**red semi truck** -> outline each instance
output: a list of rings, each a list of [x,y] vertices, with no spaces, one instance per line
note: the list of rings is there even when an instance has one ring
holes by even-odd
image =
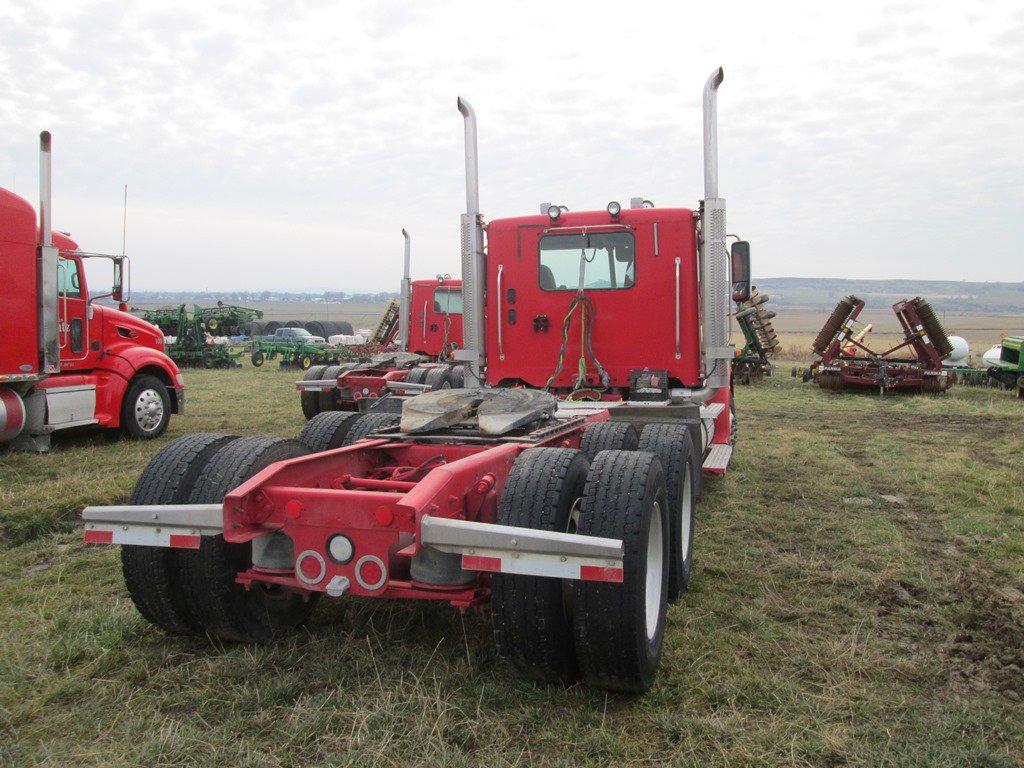
[[[453,353],[464,368],[467,387],[429,392],[403,401],[401,414],[326,412],[308,422],[299,440],[196,434],[170,444],[146,467],[128,505],[84,509],[85,541],[120,545],[127,590],[143,616],[169,633],[265,643],[303,623],[321,596],[445,601],[461,609],[489,604],[498,651],[518,672],[537,681],[586,683],[614,690],[640,692],[652,686],[661,654],[667,605],[685,595],[693,567],[694,511],[703,473],[724,473],[732,454],[730,299],[749,294],[749,261],[734,249],[731,278],[726,242],[725,201],[718,196],[716,94],[724,73],[714,71],[704,88],[705,195],[696,208],[608,207],[575,214],[550,205],[542,215],[485,221],[479,213],[475,113],[459,98],[465,133],[467,211],[462,217],[463,347]]]
[[[312,366],[302,380],[296,383],[303,413],[308,420],[325,411],[400,410],[402,396],[448,387],[461,387],[464,381],[464,368],[450,365],[455,351],[462,346],[462,281],[445,275],[434,279],[410,280],[411,238],[404,228],[405,252],[397,325],[390,336],[384,339],[383,346],[397,345],[397,350],[382,350],[363,361],[333,366]]]
[[[83,252],[67,234],[51,231],[50,134],[41,133],[39,225],[30,203],[11,192],[0,188],[0,260],[4,277],[0,289],[0,443],[18,449],[47,451],[53,431],[92,425],[119,430],[132,438],[149,439],[163,435],[172,413],[181,413],[184,405],[184,382],[177,367],[164,352],[163,334],[157,328],[125,312],[127,257]],[[90,296],[83,261],[99,257],[113,261],[114,279],[110,294]],[[108,297],[119,303],[120,309],[99,305],[95,300]]]

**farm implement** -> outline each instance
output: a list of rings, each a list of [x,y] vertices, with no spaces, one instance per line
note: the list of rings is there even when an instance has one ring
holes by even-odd
[[[947,334],[930,306],[924,299],[917,297],[896,303],[893,308],[904,334],[902,342],[882,352],[876,352],[867,346],[865,339],[868,327],[856,331],[857,319],[865,303],[853,295],[840,301],[815,338],[812,349],[821,358],[810,368],[810,375],[821,388],[833,390],[852,388],[873,389],[882,394],[895,391],[916,392],[944,392],[952,383],[953,377],[943,366],[943,361],[954,350]],[[913,353],[913,357],[906,356],[907,352]]]
[[[1007,336],[1002,339],[999,358],[987,371],[990,380],[997,385],[1009,390],[1015,390],[1018,398],[1024,398],[1024,358],[1021,353],[1024,346],[1024,337],[1012,336]]]
[[[353,360],[354,353],[345,346],[328,346],[322,343],[314,343],[298,341],[281,341],[255,340],[249,343],[250,362],[258,368],[269,360],[280,359],[280,367],[291,367],[307,370],[316,364],[333,364]]]
[[[246,324],[263,317],[262,311],[246,307],[229,305],[219,302],[213,307],[201,307],[194,304],[190,313],[186,313],[186,305],[182,304],[178,306],[152,309],[132,309],[146,321],[158,327],[167,336],[180,336],[181,316],[184,311],[190,324],[194,318],[200,334],[222,337],[228,337],[242,334]]]
[[[540,214],[484,221],[479,211],[475,112],[462,98],[466,169],[466,211],[462,218],[462,281],[459,295],[464,345],[453,351],[463,384],[402,398],[400,412],[326,411],[309,420],[297,440],[205,434],[178,438],[157,454],[143,472],[128,504],[83,510],[85,541],[120,545],[127,591],[143,616],[171,634],[206,635],[219,641],[267,642],[303,624],[323,596],[440,601],[462,610],[488,606],[499,654],[524,677],[549,683],[583,682],[611,690],[642,693],[652,685],[661,658],[667,605],[683,598],[693,573],[694,511],[706,475],[724,474],[730,463],[735,432],[731,395],[730,299],[748,300],[749,260],[733,259],[731,280],[724,200],[718,196],[716,95],[724,74],[718,68],[704,86],[705,193],[696,208],[656,208],[640,198],[627,210],[614,201],[603,210],[569,212],[563,205],[544,205]],[[452,375],[448,365],[412,367]]]
[[[767,294],[760,294],[752,285],[748,299],[737,302],[734,317],[744,336],[744,346],[738,350],[733,361],[733,378],[736,383],[747,384],[763,381],[764,377],[773,375],[774,367],[770,360],[778,353],[781,346],[771,321],[776,314],[766,308],[769,298]]]
[[[176,319],[170,333],[165,334],[167,339],[173,339],[166,347],[166,352],[178,366],[210,369],[240,367],[238,360],[245,353],[243,349],[232,349],[228,344],[209,341],[207,337],[207,322],[212,320],[213,316],[205,316],[199,312],[200,308],[196,307],[190,314],[182,303],[176,311]],[[162,315],[170,310],[159,310],[165,328],[167,319]]]

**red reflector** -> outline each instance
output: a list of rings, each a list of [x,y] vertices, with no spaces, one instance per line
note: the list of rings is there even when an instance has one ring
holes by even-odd
[[[299,567],[303,575],[307,577],[310,580],[317,580],[320,575],[321,570],[321,566],[319,562],[316,558],[310,556],[300,559]]]
[[[86,543],[109,544],[113,542],[113,531],[109,530],[88,529],[84,531],[84,540]]]
[[[582,565],[580,567],[580,579],[583,580],[622,583],[623,579],[623,569],[619,568]]]
[[[184,534],[171,534],[169,537],[169,543],[171,548],[200,549],[201,537],[198,535]]]
[[[389,526],[393,521],[394,515],[391,509],[386,506],[382,506],[375,509],[374,516],[377,523],[382,526]]]
[[[502,568],[501,557],[490,557],[474,555],[463,555],[462,560],[462,568],[466,570],[471,570],[493,572],[501,572]]]
[[[363,581],[369,584],[378,584],[381,580],[383,574],[379,565],[374,560],[368,560],[363,562],[360,568],[360,575]]]

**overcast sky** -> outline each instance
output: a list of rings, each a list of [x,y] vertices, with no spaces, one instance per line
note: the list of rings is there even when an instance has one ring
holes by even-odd
[[[397,290],[404,226],[412,232],[414,274],[458,272],[458,216],[464,204],[461,119],[454,104],[459,93],[475,106],[479,118],[482,209],[488,219],[534,212],[543,200],[591,210],[641,194],[659,205],[694,205],[702,193],[700,101],[704,80],[716,65],[726,68],[719,99],[721,193],[728,201],[728,229],[752,241],[755,275],[1024,281],[1024,10],[1019,2],[756,3],[572,3],[552,0],[525,4],[414,2],[74,3],[4,3],[0,11],[0,183],[36,201],[38,131],[54,132],[55,223],[88,250],[120,250],[122,187],[129,185],[128,241],[136,289]]]

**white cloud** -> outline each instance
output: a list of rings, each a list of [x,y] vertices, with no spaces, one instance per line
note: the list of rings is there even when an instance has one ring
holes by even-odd
[[[0,95],[0,181],[33,201],[36,195],[34,136],[44,126],[55,133],[55,219],[91,250],[119,248],[121,185],[130,184],[129,239],[137,288],[389,288],[397,284],[403,225],[414,234],[414,268],[419,275],[458,271],[457,233],[462,194],[461,121],[455,109],[456,93],[470,98],[479,113],[483,208],[490,218],[533,213],[541,200],[557,200],[581,210],[640,193],[664,205],[693,205],[701,193],[699,95],[706,75],[719,63],[727,69],[720,97],[721,188],[729,203],[730,229],[752,239],[758,274],[1024,280],[1019,244],[1024,240],[1024,78],[1018,65],[1024,50],[1024,14],[1008,1],[960,6],[917,3],[724,3],[708,7],[674,3],[377,3],[196,4],[23,4],[0,11],[0,73],[8,86]]]

